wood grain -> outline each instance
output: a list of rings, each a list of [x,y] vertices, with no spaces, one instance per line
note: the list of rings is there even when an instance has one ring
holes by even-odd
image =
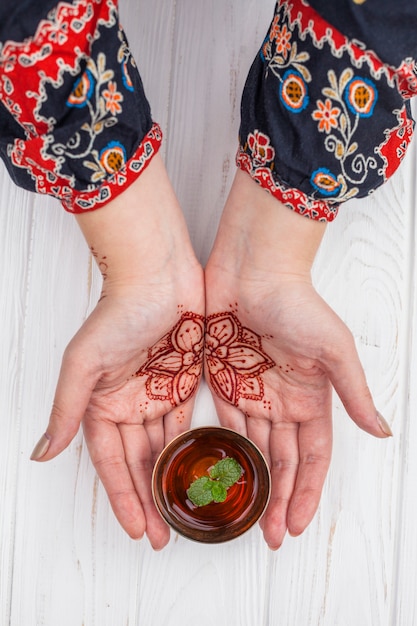
[[[93,469],[81,433],[60,457],[45,465],[28,462],[30,452],[46,426],[63,352],[68,341],[96,304],[101,281],[73,219],[54,200],[37,197],[16,188],[0,166],[0,418],[3,448],[0,457],[0,625],[9,626],[222,626],[414,626],[417,622],[417,511],[416,500],[417,468],[416,383],[417,377],[416,224],[416,180],[417,150],[415,141],[396,177],[367,200],[348,204],[329,228],[313,271],[316,287],[352,330],[377,406],[393,427],[393,439],[379,441],[358,430],[334,396],[334,453],[318,514],[301,538],[288,538],[276,554],[267,550],[258,527],[230,544],[204,547],[173,535],[168,548],[156,554],[145,540],[133,543],[118,526]],[[155,0],[151,3],[124,0],[121,4],[122,19],[142,75],[155,119],[161,123],[165,137],[163,155],[182,205],[199,259],[206,262],[233,175],[241,91],[251,62],[262,40],[275,2],[248,0]],[[194,425],[217,422],[214,406],[205,385],[197,397]]]

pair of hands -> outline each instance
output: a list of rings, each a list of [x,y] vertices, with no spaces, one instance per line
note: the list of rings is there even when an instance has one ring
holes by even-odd
[[[142,226],[150,245],[132,240],[132,250],[143,250],[140,273],[120,271],[127,257],[126,267],[131,267],[131,252],[126,251],[126,231],[132,216],[119,220],[122,246],[114,246],[115,234],[97,248],[114,250],[114,255],[107,254],[103,297],[66,349],[49,424],[31,458],[49,461],[68,445],[82,424],[91,459],[105,488],[117,519],[131,537],[139,540],[146,533],[154,549],[161,549],[169,540],[169,530],[156,511],[151,495],[151,473],[157,455],[172,438],[190,427],[195,395],[203,371],[203,352],[207,382],[211,388],[220,423],[250,437],[265,454],[272,472],[272,498],[261,523],[267,544],[274,549],[279,548],[287,531],[296,536],[304,530],[316,511],[332,453],[331,392],[333,384],[351,417],[364,429],[379,438],[390,434],[385,423],[378,419],[350,332],[312,287],[308,271],[322,235],[321,225],[309,236],[310,245],[299,246],[307,220],[296,216],[259,188],[245,173],[238,172],[219,228],[219,232],[204,276],[187,239],[178,209],[172,210],[173,196],[165,190],[162,200],[165,222],[172,213],[169,235],[181,224],[176,241],[155,243],[156,232]],[[135,212],[138,200],[143,207],[155,193],[153,177],[166,180],[158,163],[131,191]],[[274,246],[266,246],[265,235],[275,242],[288,239],[287,227],[292,229],[295,250],[278,250],[286,261],[302,247],[303,251],[289,266],[274,257]],[[103,232],[102,224],[91,225],[91,220],[81,226],[88,242],[97,250],[96,233]],[[94,219],[107,220],[104,207]],[[269,220],[280,225],[277,231],[270,227]],[[155,201],[149,215],[155,220]],[[242,234],[242,223],[252,235]],[[123,211],[130,198],[123,197]]]

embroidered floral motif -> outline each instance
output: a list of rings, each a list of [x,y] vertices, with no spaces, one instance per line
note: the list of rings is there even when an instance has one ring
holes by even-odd
[[[320,132],[324,132],[329,133],[332,128],[337,128],[337,119],[340,114],[341,110],[337,107],[333,107],[331,100],[327,97],[324,103],[320,100],[317,101],[318,110],[314,111],[312,115],[313,119],[319,121],[318,128]]]
[[[287,28],[286,23],[280,28],[279,20],[278,16],[275,16],[271,26],[269,37],[266,41],[264,45],[266,45],[268,41],[275,43],[276,52],[280,55],[282,55],[283,59],[286,59],[288,53],[291,49],[291,32]],[[263,52],[265,57],[268,53],[268,49],[264,48]]]
[[[275,151],[270,142],[270,139],[263,133],[255,129],[254,133],[249,134],[247,142],[253,158],[254,165],[264,165],[274,160]]]
[[[306,83],[311,80],[311,75],[305,64],[310,58],[308,52],[298,52],[297,42],[290,43],[292,38],[292,32],[288,29],[286,24],[279,26],[280,21],[282,20],[282,16],[275,16],[270,31],[269,35],[266,39],[261,49],[261,60],[267,64],[267,72],[270,71],[282,82],[281,76],[284,70],[291,68],[297,72],[297,76],[301,76]]]
[[[312,114],[313,119],[318,121],[318,130],[327,134],[324,143],[325,149],[334,155],[341,171],[337,176],[325,168],[320,168],[314,171],[311,176],[311,184],[319,191],[328,196],[337,196],[339,200],[345,201],[358,194],[358,187],[366,178],[370,169],[377,169],[377,161],[374,156],[367,156],[359,151],[359,136],[358,132],[359,120],[371,116],[378,96],[375,85],[369,79],[353,76],[352,68],[347,68],[342,73],[338,81],[334,70],[328,70],[328,77],[329,85],[321,90],[326,99],[324,103],[321,99],[316,102],[317,108]]]
[[[378,80],[383,74],[390,86],[394,86],[396,76],[394,68],[382,62],[376,53],[363,47],[359,42],[349,40],[346,36],[331,25],[304,0],[292,0],[288,2],[284,0],[277,0],[277,10],[282,11],[291,28],[296,28],[301,39],[310,38],[315,48],[322,49],[327,45],[330,49],[330,53],[336,58],[341,58],[343,53],[346,52],[352,65],[359,67],[366,65],[374,78]]]
[[[261,49],[261,57],[267,67],[266,74],[270,71],[280,80],[279,96],[286,108],[293,112],[301,112],[309,103],[307,84],[311,79],[311,75],[305,64],[309,59],[309,54],[305,52],[298,53],[297,42],[292,41],[292,32],[288,29],[287,24],[280,25],[282,17],[275,15],[269,33]]]
[[[236,158],[238,166],[275,197],[296,212],[314,219],[330,221],[336,216],[339,204],[353,197],[364,197],[381,185],[398,166],[408,146],[414,123],[408,118],[403,99],[417,93],[417,67],[414,59],[406,59],[398,69],[383,62],[376,53],[359,41],[350,39],[329,23],[304,0],[278,0],[269,32],[251,69],[242,98],[242,118],[240,130],[240,146]],[[278,101],[274,107],[274,91]]]
[[[280,96],[283,103],[286,108],[295,113],[302,111],[307,107],[309,100],[306,83],[301,74],[293,70],[288,70],[283,76],[280,88]]]
[[[103,90],[103,95],[105,102],[105,106],[106,110],[110,112],[113,116],[117,114],[122,112],[122,108],[120,103],[123,101],[123,95],[117,90],[117,86],[115,82],[109,81],[108,85],[108,89]]]
[[[260,336],[249,329],[242,326],[236,316],[230,312],[210,315],[207,319],[205,347],[205,356],[211,385],[219,397],[236,406],[241,398],[255,400],[261,400],[264,395],[264,387],[261,374],[275,365],[274,363],[263,350]]]
[[[341,186],[341,183],[335,175],[326,168],[320,168],[312,173],[311,179],[312,185],[323,194],[329,196],[333,196],[337,194]]]
[[[114,80],[114,70],[106,68],[106,57],[104,53],[99,53],[95,62],[91,57],[87,64],[87,68],[81,77],[76,82],[67,102],[68,106],[88,107],[89,117],[66,145],[57,143],[52,146],[52,150],[55,155],[63,155],[71,159],[79,159],[91,157],[83,161],[83,165],[93,171],[90,181],[95,183],[104,179],[109,173],[113,174],[121,170],[126,161],[126,151],[124,146],[118,142],[112,142],[100,151],[94,148],[97,136],[110,127],[117,124],[117,115],[122,113],[123,94],[117,89],[117,84]]]
[[[81,108],[86,106],[92,95],[94,91],[95,82],[94,77],[91,71],[86,70],[82,75],[76,82],[74,86],[73,90],[69,96],[67,102],[67,106]]]
[[[153,347],[148,350],[148,358],[136,373],[136,376],[146,376],[146,391],[148,398],[156,400],[169,400],[172,406],[176,406],[191,397],[196,390],[201,376],[202,370],[204,331],[204,318],[198,314],[187,312],[182,315],[179,321],[172,330],[159,340]]]
[[[118,142],[112,141],[101,151],[99,156],[100,162],[106,171],[111,174],[117,172],[122,169],[125,164],[126,160],[126,152],[124,146]]]
[[[345,91],[345,99],[351,111],[361,117],[370,117],[373,113],[374,107],[378,97],[378,93],[374,84],[370,79],[354,77],[347,85]]]

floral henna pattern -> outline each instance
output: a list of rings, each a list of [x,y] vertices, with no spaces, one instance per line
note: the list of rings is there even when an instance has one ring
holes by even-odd
[[[208,316],[206,322],[205,355],[209,379],[212,387],[219,397],[236,406],[241,398],[259,401],[263,399],[264,393],[264,387],[261,374],[276,365],[263,350],[260,335],[241,325],[235,314],[227,312]]]
[[[137,376],[146,376],[146,393],[149,398],[155,400],[169,400],[172,406],[176,406],[190,398],[197,389],[202,372],[204,333],[204,317],[193,312],[187,312],[182,314],[181,318],[171,331],[161,338],[155,345],[148,349],[148,358],[135,374]]]

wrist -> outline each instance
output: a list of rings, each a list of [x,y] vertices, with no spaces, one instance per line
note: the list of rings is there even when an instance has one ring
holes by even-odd
[[[187,270],[198,266],[191,244],[183,215],[171,186],[164,165],[158,153],[143,173],[117,197],[98,210],[75,216],[106,283],[106,290],[111,289],[115,291],[140,284],[170,280],[170,273]]]
[[[248,271],[253,279],[254,273],[269,276],[273,274],[283,280],[298,278],[309,281],[311,268],[326,228],[326,223],[315,221],[299,215],[288,208],[263,189],[245,173],[238,170],[221,220],[212,255],[209,264],[220,266],[227,265],[233,272],[244,278]]]

